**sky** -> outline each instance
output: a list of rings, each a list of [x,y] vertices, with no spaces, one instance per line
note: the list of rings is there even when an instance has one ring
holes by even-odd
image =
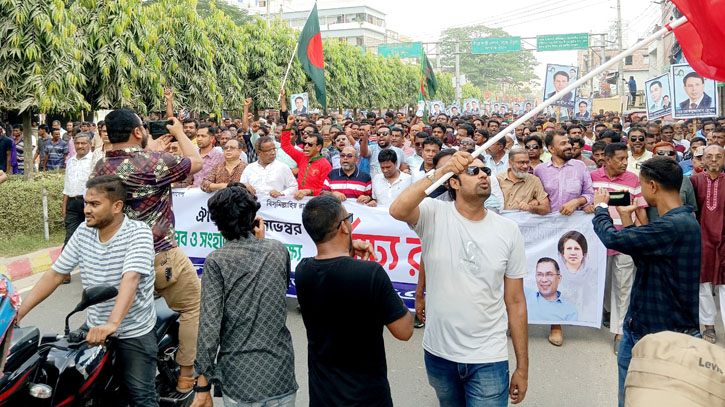
[[[385,13],[387,28],[416,41],[433,42],[439,39],[441,32],[448,28],[480,24],[505,29],[511,36],[534,37],[538,35],[576,33],[607,33],[617,19],[616,5],[618,0],[564,0],[550,1],[530,0],[497,1],[487,0],[319,0],[318,8],[348,5],[366,5]],[[654,24],[660,22],[660,4],[649,0],[621,0],[625,46],[650,33]],[[541,79],[547,63],[566,65],[576,65],[576,51],[533,52],[539,62],[536,73]],[[309,0],[283,0],[285,10],[306,10],[312,7],[313,2]],[[272,7],[279,9],[280,0],[272,0]],[[530,47],[535,48],[536,39],[529,40]]]

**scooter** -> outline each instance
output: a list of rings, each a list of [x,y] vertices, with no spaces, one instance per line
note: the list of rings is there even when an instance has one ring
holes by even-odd
[[[104,346],[89,346],[85,340],[88,330],[85,324],[75,331],[69,330],[69,320],[72,315],[89,307],[114,298],[117,294],[117,289],[110,286],[97,286],[84,289],[81,301],[65,318],[65,331],[63,335],[40,335],[37,327],[15,328],[9,345],[10,351],[0,379],[0,406],[48,407],[53,406],[115,406],[124,398],[119,379],[114,373],[116,358],[115,337],[109,337]],[[179,394],[175,389],[180,367],[175,363],[175,355],[178,348],[178,338],[179,314],[169,309],[162,297],[155,301],[157,318],[154,329],[158,342],[157,373],[155,385],[160,406],[189,406],[193,401],[193,391]]]

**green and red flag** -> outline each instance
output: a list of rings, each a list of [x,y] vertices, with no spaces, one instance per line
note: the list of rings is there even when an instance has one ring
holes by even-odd
[[[324,71],[324,59],[320,29],[316,2],[304,26],[298,41],[297,56],[304,70],[314,83],[316,100],[324,108],[326,108],[326,89]]]
[[[420,92],[424,98],[434,99],[438,86],[433,70],[432,66],[424,51],[423,50],[421,61],[421,85]]]

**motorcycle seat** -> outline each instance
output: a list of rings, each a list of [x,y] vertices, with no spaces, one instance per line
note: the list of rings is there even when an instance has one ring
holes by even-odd
[[[155,304],[157,317],[154,330],[158,341],[161,341],[170,328],[179,318],[179,313],[176,312],[170,309],[163,297],[160,297],[155,300]]]

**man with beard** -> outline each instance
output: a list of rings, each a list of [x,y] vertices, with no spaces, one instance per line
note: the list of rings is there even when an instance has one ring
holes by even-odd
[[[638,176],[641,163],[645,161],[653,156],[651,151],[646,150],[645,145],[646,139],[648,138],[648,134],[643,127],[636,126],[638,127],[632,127],[629,132],[629,144],[630,150],[628,154],[629,158],[628,159],[627,171],[631,172]]]
[[[539,178],[530,175],[528,171],[530,164],[529,156],[526,150],[518,148],[514,148],[509,153],[509,169],[504,173],[497,174],[497,178],[504,197],[504,210],[520,210],[543,215],[551,212],[548,195],[545,191]]]
[[[582,138],[570,138],[570,142],[572,146],[572,158],[583,162],[587,167],[589,171],[595,170],[598,168],[595,162],[588,158],[582,155],[582,153],[585,143]]]
[[[596,164],[597,168],[602,168],[605,164],[606,160],[605,159],[605,154],[604,152],[607,145],[604,141],[596,141],[592,146],[592,158]]]
[[[199,124],[196,120],[189,118],[183,120],[183,131],[189,140],[191,140],[194,145],[197,145],[196,137],[198,132]]]
[[[694,173],[701,172],[703,168],[702,161],[702,157],[704,154],[704,147],[706,144],[706,139],[703,137],[696,137],[691,140],[690,148],[688,152],[685,156],[686,159],[680,162],[679,164],[683,170],[683,172],[686,177],[690,177]],[[698,155],[698,161],[697,171],[695,168],[696,154],[699,150],[701,154]]]
[[[357,150],[349,146],[344,148],[340,154],[340,168],[329,172],[322,188],[322,194],[330,194],[344,202],[347,198],[356,199],[358,203],[366,204],[371,201],[372,193],[372,181],[369,174],[360,170],[357,166],[358,158]]]
[[[200,307],[200,284],[196,270],[186,254],[178,247],[175,239],[174,216],[172,209],[171,183],[185,181],[188,175],[198,172],[202,166],[202,160],[197,149],[183,131],[182,124],[175,118],[169,118],[174,124],[166,126],[170,133],[154,141],[148,148],[161,151],[144,151],[148,142],[148,137],[137,114],[132,109],[119,109],[107,114],[105,121],[109,140],[114,146],[95,166],[95,175],[120,175],[127,192],[125,211],[129,218],[143,221],[150,227],[153,234],[156,255],[154,261],[156,291],[164,298],[171,309],[180,313],[179,348],[176,359],[181,368],[176,389],[180,392],[187,393],[192,390]],[[173,138],[177,140],[183,156],[175,156],[163,151]]]
[[[680,189],[680,195],[683,205],[688,205],[692,208],[694,212],[697,212],[698,208],[693,185],[688,177],[683,174],[682,185]],[[662,156],[672,160],[676,161],[676,152],[674,144],[663,141],[656,144],[654,150],[654,156]],[[649,206],[646,210],[648,221],[650,223],[660,217],[657,208]]]
[[[438,138],[443,144],[446,140],[446,126],[440,123],[436,123],[431,126],[431,134],[432,136]]]
[[[702,334],[703,338],[711,343],[716,343],[715,322],[717,311],[713,298],[713,291],[716,291],[720,302],[721,317],[725,318],[725,180],[725,173],[723,173],[723,164],[725,164],[725,151],[720,145],[711,145],[705,148],[704,160],[705,164],[705,171],[694,175],[690,178],[696,193],[698,208],[697,217],[701,227],[702,250],[699,301],[699,316],[700,322],[705,328]]]
[[[197,131],[196,136],[196,141],[203,164],[202,169],[193,175],[194,182],[193,187],[201,187],[202,182],[206,176],[215,167],[225,161],[224,152],[214,148],[212,140],[213,138],[211,126],[207,124],[202,124]],[[223,148],[226,144],[226,141],[222,146]],[[231,135],[229,134],[227,138]]]
[[[526,272],[523,238],[515,222],[486,209],[484,203],[491,193],[489,170],[480,158],[474,158],[469,153],[458,151],[442,168],[429,172],[427,176],[402,192],[390,207],[391,217],[409,224],[422,239],[422,261],[425,265],[426,303],[426,327],[423,340],[424,356],[429,382],[434,389],[441,405],[457,406],[479,404],[485,396],[488,405],[505,406],[509,396],[516,405],[525,399],[528,377],[527,320],[523,282]],[[425,190],[448,171],[455,174],[449,181],[452,202],[426,198]],[[517,365],[509,383],[506,329],[510,329]]]
[[[627,170],[628,157],[627,148],[623,143],[613,143],[608,145],[605,150],[605,166],[592,172],[591,177],[594,190],[605,189],[609,192],[622,191],[630,192],[633,204],[636,204],[636,208],[632,215],[632,219],[626,222],[620,219],[619,214],[614,206],[609,207],[610,216],[613,220],[615,229],[622,230],[622,224],[633,224],[637,219],[640,226],[648,223],[646,212],[647,204],[642,196],[638,176]],[[607,284],[605,284],[605,296],[604,307],[610,314],[610,331],[615,334],[613,350],[616,356],[619,350],[619,346],[623,333],[624,318],[627,311],[632,284],[634,277],[634,263],[631,256],[609,249],[607,249]],[[585,208],[586,213],[594,213],[595,209],[592,204]],[[607,292],[610,294],[608,299]]]
[[[425,174],[434,168],[434,158],[441,150],[443,145],[440,140],[432,136],[429,136],[423,139],[421,155],[422,154],[423,161],[419,166],[412,169],[412,184],[423,178]],[[427,133],[419,133],[419,135],[425,134]]]
[[[548,195],[552,212],[558,212],[566,216],[570,215],[575,211],[593,203],[593,196],[592,181],[585,164],[578,160],[572,160],[572,148],[565,130],[556,130],[546,133],[544,142],[552,155],[550,161],[536,166],[534,173],[541,181]],[[561,346],[563,342],[563,333],[560,325],[552,325],[549,340],[554,346]]]
[[[391,131],[388,127],[382,126],[377,131],[377,144],[368,144],[368,135],[364,134],[360,143],[360,153],[361,157],[368,158],[370,162],[370,176],[373,177],[376,175],[381,173],[380,165],[378,161],[378,156],[379,152],[385,149],[392,149],[397,155],[397,162],[396,166],[405,170],[408,166],[404,164],[405,156],[403,151],[396,147],[392,146],[391,142],[392,138]]]

